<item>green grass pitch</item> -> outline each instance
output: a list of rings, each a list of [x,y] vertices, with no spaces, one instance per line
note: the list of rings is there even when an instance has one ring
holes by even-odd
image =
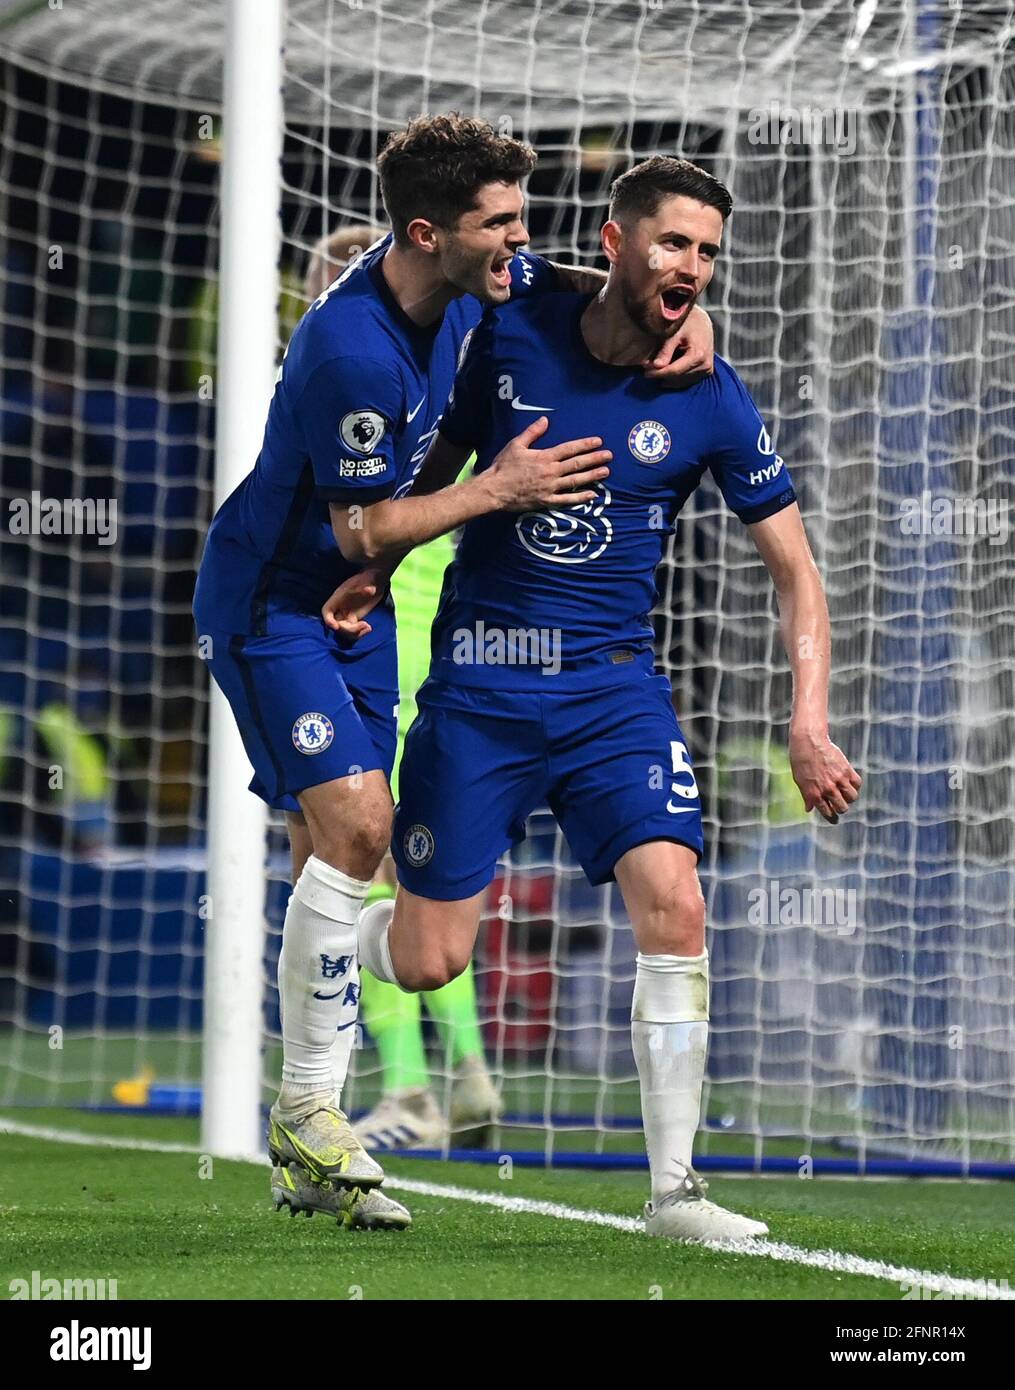
[[[40,1271],[41,1277],[116,1278],[119,1299],[241,1299],[245,1298],[582,1300],[615,1299],[901,1300],[907,1290],[895,1279],[806,1267],[798,1263],[650,1240],[641,1234],[538,1213],[499,1210],[463,1200],[450,1189],[422,1195],[398,1188],[400,1180],[530,1199],[625,1217],[638,1216],[646,1195],[645,1174],[516,1169],[508,1181],[492,1166],[417,1161],[391,1156],[386,1162],[392,1193],[410,1205],[415,1225],[405,1233],[346,1232],[322,1214],[292,1219],[270,1207],[267,1167],[215,1160],[210,1177],[202,1177],[199,1155],[71,1145],[6,1133],[0,1180],[0,1296],[9,1297],[8,1282]],[[837,1252],[922,1271],[1015,1286],[1015,1185],[996,1183],[719,1178],[711,1182],[712,1197],[768,1221],[774,1239],[804,1250]],[[196,1145],[195,1121],[42,1110],[0,1114],[0,1131],[5,1119],[134,1140]]]

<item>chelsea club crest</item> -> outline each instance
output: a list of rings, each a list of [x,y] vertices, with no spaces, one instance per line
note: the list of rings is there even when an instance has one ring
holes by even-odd
[[[323,714],[316,712],[309,712],[300,716],[295,722],[292,729],[292,741],[298,751],[307,755],[317,754],[328,748],[333,741],[334,733],[332,722]]]
[[[667,429],[659,421],[647,420],[639,423],[630,431],[628,442],[631,453],[638,460],[645,463],[656,463],[665,458],[670,450],[671,438]]]
[[[418,823],[411,826],[405,834],[403,841],[403,847],[406,858],[413,867],[420,868],[426,865],[433,856],[435,845],[434,838],[430,830],[424,825]]]

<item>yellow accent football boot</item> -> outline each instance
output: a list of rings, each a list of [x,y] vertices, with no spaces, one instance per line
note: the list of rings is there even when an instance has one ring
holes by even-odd
[[[412,1217],[407,1209],[376,1188],[368,1189],[339,1185],[329,1178],[315,1182],[302,1165],[290,1161],[287,1167],[273,1166],[271,1178],[271,1192],[275,1209],[288,1208],[291,1217],[301,1211],[310,1217],[317,1211],[336,1217],[339,1225],[349,1229],[382,1230],[402,1230],[411,1225]]]
[[[376,1187],[383,1181],[383,1169],[367,1153],[356,1137],[345,1114],[336,1106],[323,1106],[300,1118],[283,1115],[276,1102],[270,1111],[267,1141],[272,1163],[284,1167],[293,1162],[302,1165],[314,1181],[329,1179],[343,1186]]]

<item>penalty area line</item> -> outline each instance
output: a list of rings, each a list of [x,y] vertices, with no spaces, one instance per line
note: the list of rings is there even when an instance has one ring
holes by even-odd
[[[761,1258],[818,1269],[830,1273],[872,1278],[962,1298],[1015,1301],[1015,1292],[976,1280],[891,1264],[885,1261],[829,1250],[813,1250],[763,1238],[753,1238],[735,1242],[700,1242],[702,1247],[721,1253]],[[415,1179],[388,1174],[384,1187],[415,1195],[469,1203],[516,1214],[527,1214],[635,1233],[643,1232],[642,1219],[572,1207],[561,1203]],[[0,1116],[0,1132],[49,1142],[134,1151],[198,1155],[204,1152],[199,1145],[113,1136],[28,1124]],[[229,1160],[267,1167],[267,1160],[240,1154]]]

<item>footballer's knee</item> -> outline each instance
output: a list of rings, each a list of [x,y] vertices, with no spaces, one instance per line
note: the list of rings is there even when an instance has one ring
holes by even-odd
[[[661,884],[650,892],[642,905],[637,934],[639,950],[644,954],[662,954],[680,956],[699,955],[704,950],[705,934],[705,904],[696,875],[689,878],[683,876],[676,881]]]
[[[371,879],[382,860],[390,839],[391,814],[379,812],[359,818],[344,827],[328,831],[315,839],[314,852],[324,862],[356,878]]]
[[[374,865],[372,872],[376,871],[389,847],[392,827],[393,813],[391,806],[377,805],[370,809],[350,827],[348,842],[352,853],[364,862]]]
[[[326,863],[355,878],[372,879],[390,843],[393,807],[386,784],[377,786],[365,784],[353,792],[340,785],[342,790],[321,806],[301,796],[313,840],[313,853]]]
[[[398,979],[403,988],[409,992],[430,992],[439,990],[464,972],[470,959],[447,947],[444,943],[435,942],[430,948],[415,952],[409,961],[398,965]]]
[[[404,991],[412,993],[430,992],[438,990],[448,983],[450,978],[446,973],[433,964],[426,962],[413,962],[408,968],[398,967],[398,981]]]
[[[697,873],[697,857],[690,847],[671,841],[651,841],[635,847],[617,861],[615,871],[632,923],[639,951],[645,955],[697,956],[705,949],[705,907]]]
[[[389,934],[389,947],[395,974],[403,989],[409,992],[430,992],[438,990],[463,973],[470,963],[475,945],[485,890],[465,900],[435,900],[416,895],[402,886],[399,890]]]

